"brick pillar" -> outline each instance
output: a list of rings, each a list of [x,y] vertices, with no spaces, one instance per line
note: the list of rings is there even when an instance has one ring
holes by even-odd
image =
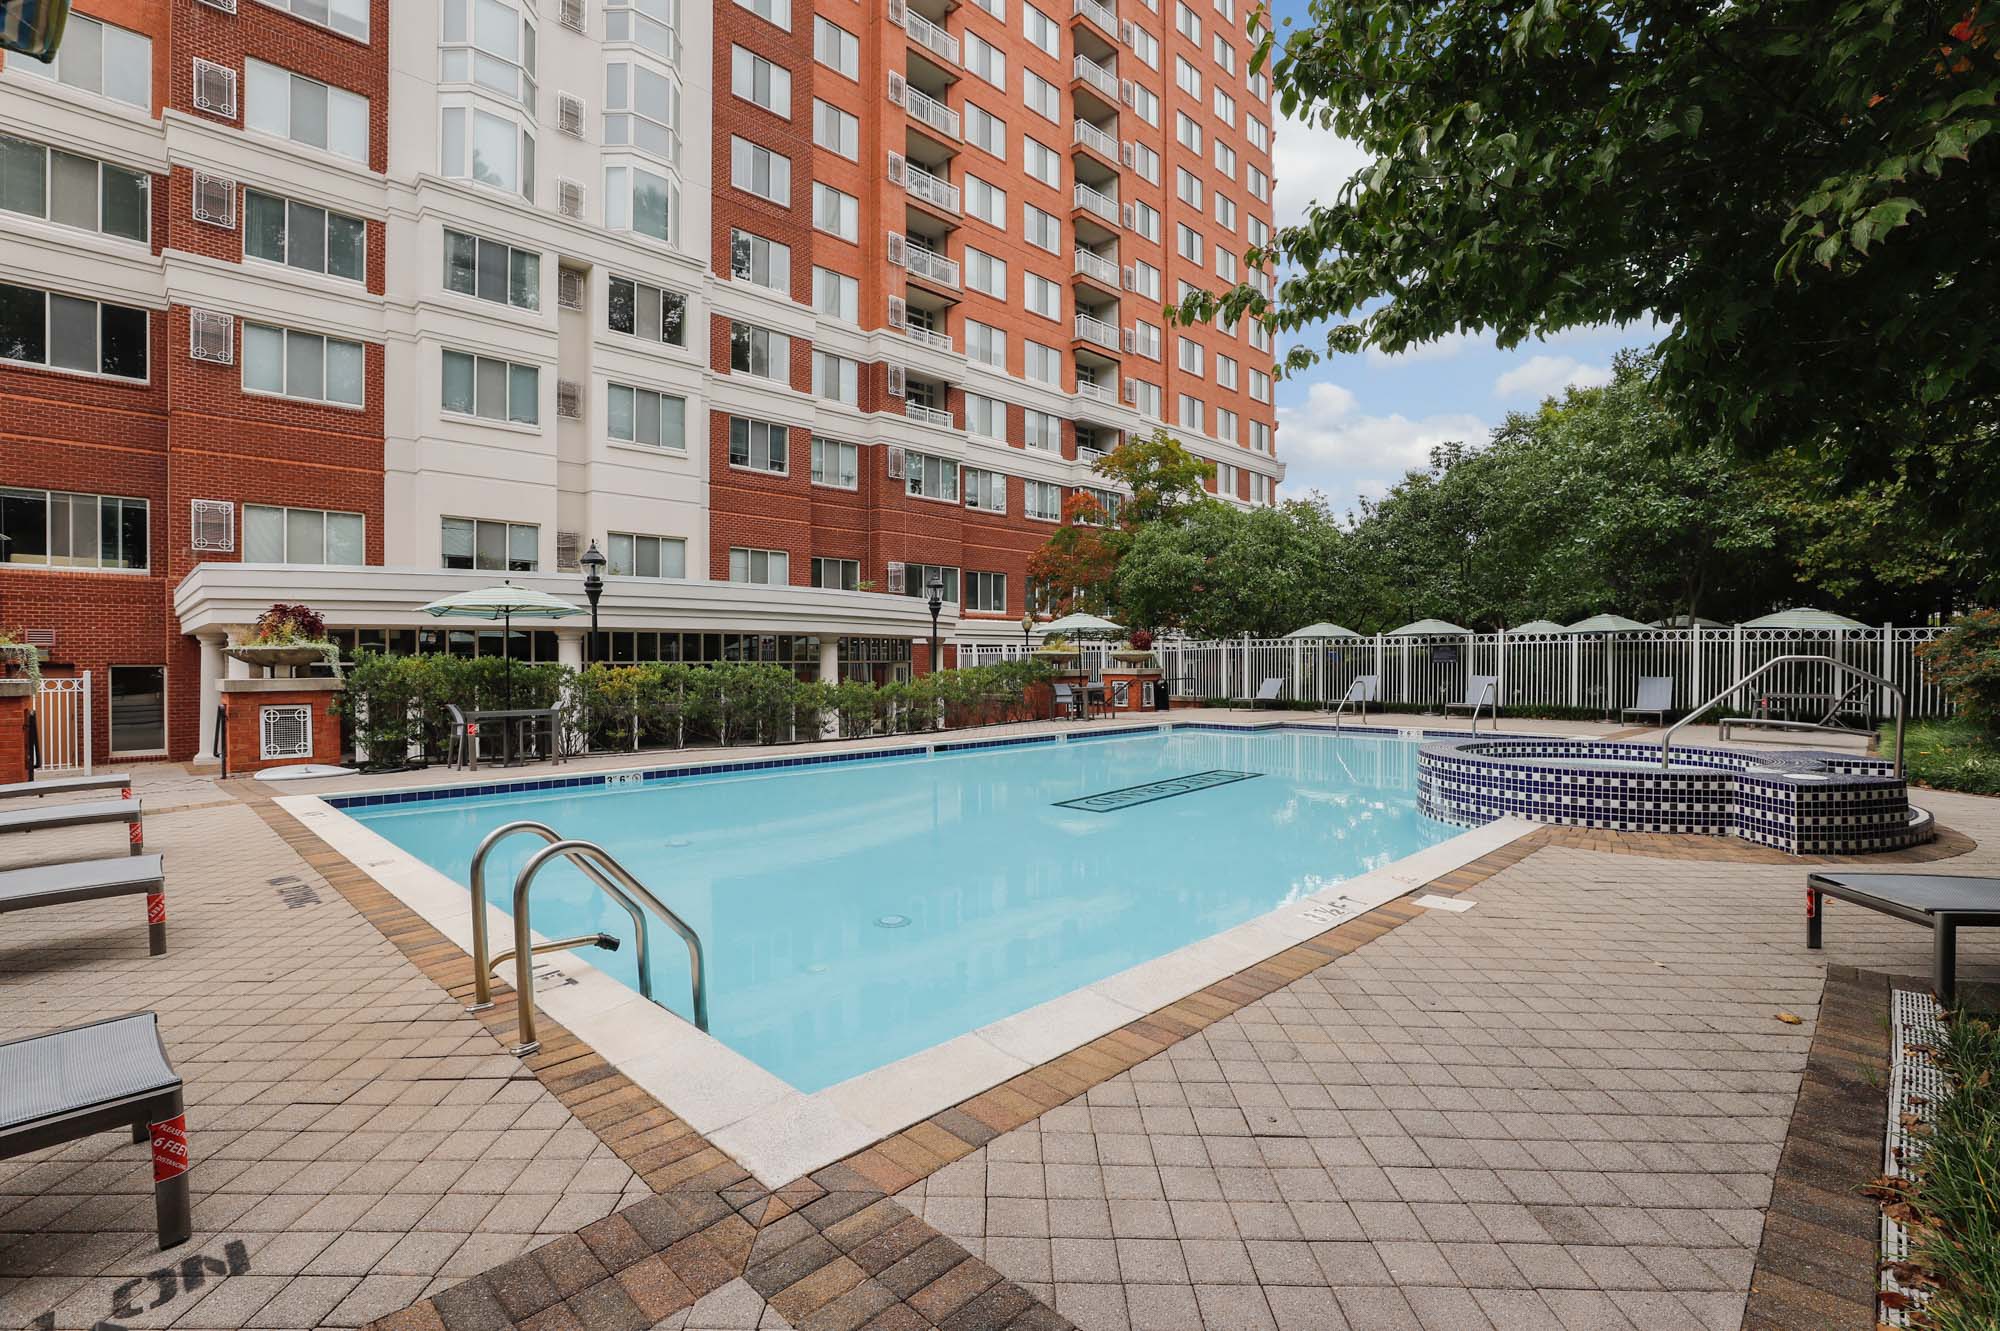
[[[341,759],[340,719],[333,712],[334,699],[344,687],[340,680],[321,678],[224,679],[217,684],[225,711],[226,767],[229,776],[248,774],[265,768],[310,763],[336,765]],[[310,752],[268,758],[263,755],[264,713],[273,708],[305,708],[310,728]]]
[[[27,763],[27,729],[29,712],[34,698],[34,681],[25,677],[0,678],[0,784],[24,782],[33,778]]]

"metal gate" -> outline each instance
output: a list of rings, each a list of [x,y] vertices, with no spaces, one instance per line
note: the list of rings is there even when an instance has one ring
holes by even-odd
[[[39,773],[50,774],[91,774],[93,748],[91,690],[91,674],[87,671],[74,678],[42,678],[37,695],[36,710],[40,758]]]

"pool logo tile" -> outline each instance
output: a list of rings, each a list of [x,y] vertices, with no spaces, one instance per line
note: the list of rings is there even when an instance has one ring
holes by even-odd
[[[1258,777],[1263,774],[1223,769],[1212,769],[1182,776],[1063,801],[1055,801],[1054,806],[1093,812],[1115,812],[1156,801],[1194,793]]]

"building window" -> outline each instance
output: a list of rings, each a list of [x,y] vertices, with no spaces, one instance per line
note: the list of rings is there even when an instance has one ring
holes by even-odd
[[[813,557],[810,562],[811,576],[811,585],[817,588],[847,590],[859,590],[859,560],[821,557]]]
[[[243,506],[243,559],[248,563],[359,566],[365,563],[365,519],[363,514],[247,504]]]
[[[266,4],[319,26],[326,27],[364,43],[369,41],[370,23],[368,0],[321,0],[261,0]]]
[[[1030,204],[1024,204],[1024,221],[1025,237],[1029,243],[1052,253],[1059,253],[1061,242],[1060,222],[1057,217]]]
[[[357,407],[365,403],[364,352],[361,343],[247,322],[243,323],[242,384],[245,391]]]
[[[61,47],[55,59],[46,64],[21,55],[9,59],[6,68],[120,101],[151,113],[152,43],[149,37],[72,12],[65,27]]]
[[[1007,156],[1007,127],[1004,121],[976,105],[966,103],[963,124],[965,141],[1003,161]]]
[[[974,572],[966,573],[966,594],[964,609],[978,612],[1005,613],[1007,609],[1006,580],[1004,573]]]
[[[681,579],[685,577],[685,543],[684,539],[611,532],[607,538],[608,571],[611,575],[650,578]]]
[[[607,392],[607,434],[612,440],[679,451],[685,451],[685,403],[684,398],[611,382]]]
[[[534,174],[534,137],[509,118],[476,109],[447,106],[441,112],[440,169],[444,176],[463,179],[532,199]]]
[[[247,257],[353,281],[365,281],[366,229],[363,221],[314,206],[272,196],[255,190],[245,190],[244,250]],[[447,284],[450,279],[450,233],[447,233]]]
[[[369,98],[330,86],[252,58],[245,61],[244,127],[348,158],[365,165],[369,159]]]
[[[1079,492],[1090,497],[1104,513],[1104,522],[1087,525],[1107,525],[1116,523],[1123,498],[1115,492],[1093,487],[1082,487]]]
[[[858,323],[858,279],[834,271],[816,266],[813,270],[814,290],[814,308],[816,312],[850,323]]]
[[[685,295],[623,277],[613,276],[608,285],[608,330],[677,347],[685,347]]]
[[[815,60],[850,79],[859,80],[859,42],[855,35],[822,17],[815,16],[814,44]]]
[[[1028,175],[1051,187],[1059,187],[1061,171],[1061,157],[1052,149],[1029,136],[1024,136],[1024,162]]]
[[[679,188],[670,178],[637,166],[615,166],[605,170],[606,224],[608,229],[635,233],[669,244],[677,244]]]
[[[732,371],[788,383],[790,375],[790,338],[786,335],[736,320],[731,324],[730,343],[730,362]]]
[[[791,7],[790,0],[736,0],[739,5],[769,22],[789,32],[791,25]]]
[[[1027,448],[1045,451],[1056,451],[1060,446],[1060,427],[1059,418],[1052,414],[1028,409],[1025,413],[1025,443]]]
[[[781,475],[789,474],[789,427],[780,423],[767,422],[732,416],[729,420],[729,464],[735,467]]]
[[[1028,381],[1051,385],[1060,385],[1062,376],[1062,353],[1055,348],[1027,339],[1024,343],[1024,376]]]
[[[1034,273],[1028,273],[1024,276],[1025,306],[1032,312],[1047,319],[1060,320],[1061,290],[1060,284]]]
[[[1004,231],[1007,226],[1007,200],[1005,191],[978,177],[968,174],[964,178],[963,205],[967,214]]]
[[[447,569],[472,569],[509,572],[533,572],[538,568],[539,527],[535,525],[451,517],[442,518],[443,566]]]
[[[790,289],[789,264],[791,247],[738,229],[731,231],[731,261],[733,278],[789,295]]]
[[[858,117],[816,98],[814,102],[814,141],[817,146],[852,160],[858,160]]]
[[[1008,288],[1006,261],[968,245],[964,251],[963,275],[965,287],[1002,300],[1006,300]]]
[[[446,349],[443,353],[442,411],[532,425],[539,422],[538,368]]]
[[[980,394],[968,392],[964,395],[966,427],[969,433],[989,439],[1005,440],[1006,403]]]
[[[1061,93],[1056,86],[1028,70],[1023,70],[1023,98],[1030,110],[1053,122],[1061,123]]]
[[[852,490],[857,488],[858,451],[856,444],[815,437],[812,441],[811,468],[811,480],[813,484],[826,487]]]
[[[0,563],[62,568],[143,570],[149,567],[149,513],[147,500],[27,489],[0,488],[0,555]]]
[[[858,404],[858,363],[854,360],[818,350],[812,352],[812,392],[814,396],[853,405]]]
[[[1005,89],[1006,84],[1006,64],[1004,54],[997,48],[972,33],[966,33],[963,41],[964,65],[966,70],[997,88]]]
[[[15,138],[0,136],[0,210],[10,211],[93,232],[143,242],[149,238],[150,176]],[[18,56],[14,64],[39,63]]]
[[[735,187],[781,205],[790,206],[790,160],[786,157],[739,137],[732,137],[732,183]]]
[[[473,83],[492,90],[531,110],[535,107],[536,35],[534,25],[526,16],[502,0],[444,0],[440,44],[440,82]]]
[[[998,514],[1006,513],[1007,478],[1004,474],[994,471],[967,467],[963,473],[964,502],[967,508]]]
[[[111,729],[110,744],[114,754],[127,755],[163,753],[167,746],[165,696],[165,668],[161,666],[114,665],[109,668],[110,686],[109,714]]]
[[[823,183],[815,182],[813,188],[813,220],[816,228],[851,242],[858,242],[858,199]]]
[[[791,75],[787,69],[771,62],[740,46],[732,46],[732,91],[734,95],[776,115],[789,119],[791,98]]]
[[[671,78],[643,64],[623,62],[607,63],[604,129],[606,146],[628,146],[677,166],[682,153],[678,126],[681,116],[679,88]]]
[[[1047,54],[1056,57],[1060,57],[1061,36],[1057,23],[1031,4],[1024,6],[1024,26],[1025,34],[1031,42]]]
[[[741,583],[784,585],[789,583],[789,555],[786,551],[732,547],[729,552],[729,581]]]
[[[447,291],[528,310],[539,309],[539,253],[448,229],[444,230],[444,272]]]
[[[905,565],[903,591],[906,595],[925,597],[929,596],[929,586],[934,577],[943,584],[943,600],[955,604],[959,602],[959,570],[954,567],[910,563]]]
[[[0,283],[0,360],[142,381],[148,376],[148,316],[146,311]]]
[[[1024,483],[1024,511],[1028,518],[1051,522],[1059,522],[1062,514],[1062,488],[1058,484],[1027,479]]]
[[[905,460],[906,492],[912,496],[946,501],[955,503],[959,500],[958,465],[954,460],[915,452],[907,452]]]
[[[964,322],[967,346],[966,353],[970,360],[1004,371],[1006,363],[1006,335],[1003,330],[969,319]]]

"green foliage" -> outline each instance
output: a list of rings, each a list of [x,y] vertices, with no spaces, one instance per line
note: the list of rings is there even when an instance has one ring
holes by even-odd
[[[1934,789],[1958,791],[1978,795],[2000,795],[2000,745],[1988,731],[1970,721],[1955,719],[1909,722],[1905,735],[1905,771],[1912,782]],[[1881,750],[1885,755],[1893,750],[1893,725],[1883,727],[1880,738]]]
[[[1916,650],[1926,676],[1938,684],[1956,705],[1961,715],[1991,733],[2000,723],[2000,610],[1988,608],[1973,611],[1955,620],[1947,632]]]
[[[1031,659],[944,671],[881,687],[850,681],[832,685],[799,679],[789,668],[767,663],[592,665],[578,672],[561,665],[514,663],[512,707],[562,707],[564,730],[594,751],[630,751],[644,747],[781,743],[819,737],[823,717],[834,719],[843,737],[961,727],[1027,717],[1029,688],[1048,678],[1048,667]],[[414,747],[426,761],[441,761],[448,750],[451,704],[466,712],[505,706],[505,663],[497,658],[466,658],[440,654],[403,656],[360,652],[337,704],[375,766],[401,766]]]
[[[1959,1012],[1950,1019],[1935,1055],[1952,1089],[1936,1106],[1935,1124],[1916,1167],[1914,1185],[1906,1199],[1913,1213],[1912,1263],[1936,1285],[1917,1323],[1933,1331],[1988,1331],[2000,1323],[2000,1028],[1990,1016]]]
[[[1279,333],[1320,332],[1326,352],[1399,351],[1464,331],[1486,333],[1506,348],[1566,329],[1659,320],[1659,386],[1678,444],[1793,457],[1839,490],[1904,479],[1972,549],[1991,548],[2000,529],[2000,321],[1992,317],[2000,232],[1994,224],[1995,173],[2000,164],[2000,75],[1992,8],[1960,1],[1858,0],[1818,7],[1768,0],[1717,5],[1408,3],[1404,0],[1310,0],[1308,21],[1279,38],[1251,20],[1284,113],[1356,142],[1370,160],[1247,260],[1283,275],[1271,300],[1247,284],[1220,298],[1224,318],[1259,317]],[[1197,296],[1177,311],[1189,323],[1213,318],[1217,302]],[[1317,351],[1290,349],[1284,365],[1304,369]]]
[[[1134,531],[1114,581],[1116,607],[1122,622],[1181,630],[1195,637],[1225,637],[1245,632],[1272,637],[1334,614],[1343,604],[1346,539],[1324,504],[1314,499],[1243,511],[1215,501],[1201,504],[1178,523],[1141,526]]]
[[[1176,437],[1163,427],[1144,439],[1127,438],[1093,465],[1094,472],[1128,488],[1130,493],[1119,514],[1120,525],[1129,529],[1142,524],[1177,521],[1199,507],[1215,503],[1205,486],[1215,475],[1215,465],[1190,453]]]

